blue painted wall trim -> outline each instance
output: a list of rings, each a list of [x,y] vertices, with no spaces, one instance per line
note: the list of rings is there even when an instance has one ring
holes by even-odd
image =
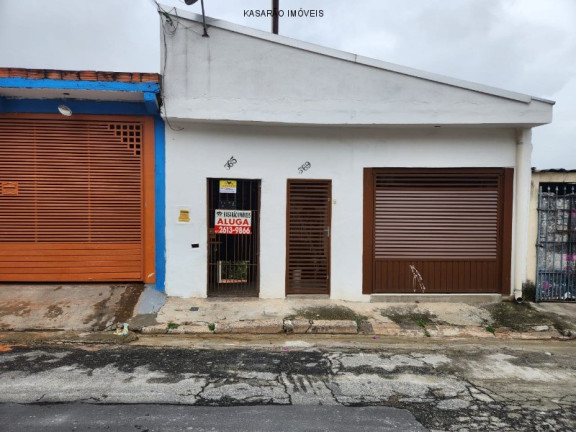
[[[157,114],[159,111],[159,106],[156,94],[151,92],[145,92],[143,95],[146,108],[150,114]]]
[[[87,81],[65,80],[39,79],[33,79],[17,77],[11,78],[0,78],[0,88],[16,88],[39,89],[56,89],[79,90],[119,91],[128,92],[152,92],[157,93],[161,90],[158,83],[150,82],[134,83],[130,83],[111,81]]]
[[[163,120],[160,116],[155,116],[154,120],[155,132],[155,213],[156,224],[155,226],[156,256],[156,289],[160,291],[165,291],[166,263],[165,213],[166,202],[165,173],[165,124]]]

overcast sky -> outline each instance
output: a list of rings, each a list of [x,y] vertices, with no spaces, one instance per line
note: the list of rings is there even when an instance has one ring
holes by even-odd
[[[280,0],[281,9],[323,10],[323,18],[285,18],[280,20],[280,34],[290,37],[411,67],[554,100],[554,123],[534,129],[533,165],[539,168],[576,168],[576,0]],[[160,62],[158,20],[153,0],[0,0],[0,67],[15,67],[158,72]],[[269,9],[272,0],[205,0],[206,15],[267,31],[271,28],[269,19],[245,17],[244,10]],[[190,7],[180,0],[163,0],[163,4],[179,7],[190,12],[200,13],[200,2]]]

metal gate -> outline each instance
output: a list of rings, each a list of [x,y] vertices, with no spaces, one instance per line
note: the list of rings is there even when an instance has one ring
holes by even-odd
[[[575,275],[576,251],[576,185],[564,183],[541,183],[539,189],[538,220],[536,301],[576,301],[576,279]]]
[[[15,282],[80,282],[133,281],[154,282],[154,142],[153,119],[144,117],[75,115],[69,118],[58,115],[42,114],[2,114],[0,118],[0,281]]]
[[[430,169],[424,168],[367,168],[364,174],[364,293],[496,293],[509,289],[510,277],[510,261],[513,169],[504,168]]]
[[[287,183],[287,239],[286,294],[315,294],[326,295],[330,294],[330,238],[331,216],[331,180],[297,180],[289,179]]]
[[[260,180],[228,179],[208,179],[208,296],[258,297],[259,293],[259,219],[260,197]]]

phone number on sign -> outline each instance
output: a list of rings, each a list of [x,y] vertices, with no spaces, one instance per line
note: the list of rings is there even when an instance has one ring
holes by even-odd
[[[251,234],[251,227],[242,227],[220,226],[216,226],[215,229],[215,233],[218,234]]]

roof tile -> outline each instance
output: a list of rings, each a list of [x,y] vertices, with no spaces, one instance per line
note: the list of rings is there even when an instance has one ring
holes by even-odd
[[[20,77],[22,78],[37,79],[71,80],[76,81],[111,81],[132,83],[149,82],[159,83],[159,74],[151,73],[125,72],[93,71],[70,71],[58,70],[36,69],[14,68],[0,68],[0,78],[13,78]]]

